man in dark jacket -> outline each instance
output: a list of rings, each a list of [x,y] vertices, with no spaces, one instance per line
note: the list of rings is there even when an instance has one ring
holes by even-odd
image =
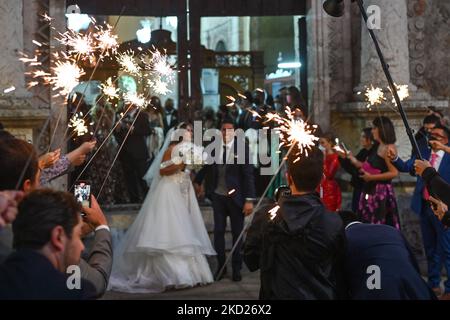
[[[282,197],[279,202],[279,209],[275,216],[276,207],[269,212],[267,206],[257,213],[247,235],[244,251],[244,260],[250,271],[261,270],[261,280],[260,299],[317,299],[324,300],[344,298],[345,287],[343,281],[343,259],[345,251],[345,240],[343,223],[337,214],[327,211],[315,191],[321,180],[323,172],[323,154],[316,146],[308,152],[308,156],[302,155],[297,161],[297,151],[293,150],[288,159],[288,180],[291,190],[291,195]]]
[[[345,262],[345,272],[350,298],[354,300],[431,300],[437,297],[421,276],[418,265],[408,244],[401,232],[391,226],[378,224],[367,224],[359,222],[356,213],[344,211],[339,213],[346,227],[346,234],[347,252]]]

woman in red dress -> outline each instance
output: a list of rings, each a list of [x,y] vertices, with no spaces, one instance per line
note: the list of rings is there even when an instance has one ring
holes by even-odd
[[[325,133],[319,140],[321,148],[325,152],[324,163],[324,175],[321,183],[319,189],[321,196],[323,202],[327,209],[331,211],[335,211],[340,210],[341,206],[342,199],[340,187],[334,178],[337,172],[340,167],[339,158],[334,148],[336,144],[335,141],[335,137],[330,133]]]

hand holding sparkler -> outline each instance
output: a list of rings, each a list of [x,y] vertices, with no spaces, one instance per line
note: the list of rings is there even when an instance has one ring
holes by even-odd
[[[58,149],[52,152],[49,152],[43,155],[39,158],[39,168],[42,170],[50,167],[53,166],[60,157],[61,149]]]

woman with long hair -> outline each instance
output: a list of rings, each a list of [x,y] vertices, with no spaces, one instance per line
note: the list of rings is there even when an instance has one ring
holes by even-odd
[[[394,126],[390,119],[384,116],[374,118],[372,130],[373,137],[375,142],[370,150],[366,161],[362,162],[358,161],[354,156],[350,158],[353,164],[359,168],[364,183],[358,207],[358,213],[364,222],[376,224],[388,224],[400,230],[400,227],[397,203],[394,190],[391,180],[398,176],[398,171],[391,162],[387,155],[388,148],[393,146],[396,141],[396,136]]]

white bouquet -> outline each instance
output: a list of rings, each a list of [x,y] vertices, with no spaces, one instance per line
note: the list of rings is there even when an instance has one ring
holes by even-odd
[[[172,157],[172,161],[177,164],[184,163],[189,170],[197,170],[201,168],[204,163],[204,156],[203,147],[195,145],[194,143],[188,142],[183,142],[179,144],[174,148],[175,155],[174,153]]]

